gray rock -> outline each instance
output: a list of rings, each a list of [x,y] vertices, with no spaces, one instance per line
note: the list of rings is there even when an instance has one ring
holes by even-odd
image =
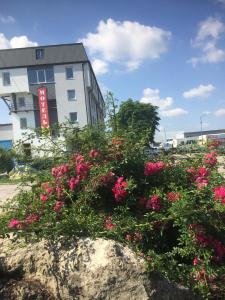
[[[0,299],[10,300],[11,299],[19,300],[44,299],[70,300],[74,299],[123,300],[137,300],[158,299],[163,300],[196,299],[187,288],[180,287],[171,283],[163,277],[156,273],[149,275],[145,268],[144,260],[136,256],[131,249],[111,240],[99,239],[93,240],[89,239],[69,240],[71,241],[59,240],[54,243],[43,241],[37,243],[29,244],[23,247],[19,242],[13,243],[8,240],[0,240]]]

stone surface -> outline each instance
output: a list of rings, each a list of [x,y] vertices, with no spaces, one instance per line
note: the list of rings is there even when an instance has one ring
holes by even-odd
[[[150,276],[146,271],[143,260],[139,258],[127,247],[122,246],[121,244],[111,240],[99,239],[94,240],[86,239],[80,239],[71,241],[60,241],[53,243],[44,241],[24,246],[18,242],[13,243],[8,240],[0,240],[0,299],[10,300],[45,299],[69,300],[76,299],[120,300],[171,299],[181,300],[190,299],[194,299],[189,290],[184,288],[173,285],[160,275],[155,273]]]

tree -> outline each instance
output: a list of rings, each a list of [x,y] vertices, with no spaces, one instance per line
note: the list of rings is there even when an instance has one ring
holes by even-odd
[[[116,118],[118,130],[132,132],[138,140],[143,140],[147,144],[154,141],[155,132],[159,123],[160,118],[158,116],[157,107],[150,104],[141,103],[137,101],[133,101],[132,99],[128,99],[128,100],[124,102],[120,105],[119,110],[116,114]]]
[[[118,99],[115,98],[112,92],[108,91],[105,98],[106,112],[107,121],[108,125],[112,130],[113,132],[117,132],[117,121],[116,116],[118,109]]]

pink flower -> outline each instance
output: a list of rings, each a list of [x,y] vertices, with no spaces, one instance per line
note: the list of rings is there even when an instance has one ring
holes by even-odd
[[[109,171],[106,175],[102,175],[100,178],[100,180],[103,186],[105,186],[109,183],[113,182],[114,180],[114,178],[115,174],[113,172]]]
[[[46,202],[48,200],[48,196],[44,194],[42,194],[40,195],[40,199],[42,202]]]
[[[162,170],[166,168],[166,164],[165,166],[164,162],[161,161],[156,163],[148,162],[145,164],[144,172],[144,175],[148,176],[150,175],[154,175],[161,171]]]
[[[196,171],[194,167],[191,167],[187,169],[186,172],[193,175],[197,172]]]
[[[206,179],[201,179],[201,181],[197,184],[197,188],[199,191],[202,187],[206,187],[207,186],[209,181]]]
[[[89,164],[84,162],[85,163],[81,163],[79,164],[75,167],[77,175],[80,176],[81,179],[86,179],[88,175],[91,168]]]
[[[225,204],[225,187],[223,186],[218,187],[214,188],[214,200],[220,200],[221,204]]]
[[[199,264],[200,261],[198,257],[195,257],[193,261],[193,265],[195,266]]]
[[[20,221],[16,219],[13,219],[9,222],[8,227],[11,228],[16,228],[17,229],[21,222]]]
[[[151,199],[147,201],[146,206],[147,209],[152,209],[154,211],[160,211],[162,203],[161,204],[161,200],[160,200],[158,195],[154,195]]]
[[[71,191],[74,191],[78,186],[80,182],[79,178],[71,177],[69,181],[69,187]]]
[[[80,154],[76,154],[75,156],[74,154],[74,158],[76,165],[83,163],[85,161],[84,156]]]
[[[91,158],[95,158],[100,157],[100,152],[96,150],[92,149],[89,153],[89,157]]]
[[[217,162],[217,157],[216,159],[217,153],[214,151],[212,151],[212,152],[205,155],[204,163],[210,165],[210,166],[214,166]]]
[[[62,165],[58,167],[52,169],[52,174],[55,178],[59,178],[68,173],[69,171],[69,165],[67,164],[63,164],[65,165]]]
[[[169,192],[167,195],[169,201],[174,202],[175,202],[180,199],[180,194],[179,193]]]
[[[113,191],[116,202],[118,202],[125,198],[127,194],[127,189],[126,191],[127,183],[124,179],[124,177],[119,177],[115,185],[112,189],[112,191]]]
[[[197,172],[197,177],[206,177],[210,175],[210,172],[204,167],[200,167]]]
[[[41,184],[42,189],[43,189],[48,193],[46,194],[51,194],[53,192],[53,188],[51,186],[50,188],[49,182],[46,182]]]
[[[25,220],[26,225],[27,224],[31,224],[35,222],[37,222],[41,219],[40,218],[38,215],[34,214],[27,216]]]
[[[113,223],[112,222],[112,216],[111,218],[110,216],[106,218],[105,221],[105,228],[108,230],[112,230],[117,226]]]
[[[59,212],[64,205],[64,202],[62,201],[56,201],[56,202],[53,209],[55,212]]]

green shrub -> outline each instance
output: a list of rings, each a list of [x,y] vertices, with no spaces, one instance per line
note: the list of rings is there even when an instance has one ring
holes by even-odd
[[[21,193],[17,198],[17,209],[12,207],[0,220],[0,234],[5,237],[9,232],[13,232],[16,237],[53,239],[62,236],[79,236],[102,237],[114,239],[129,245],[146,260],[146,265],[149,271],[158,270],[171,280],[190,287],[205,298],[221,299],[225,297],[224,283],[225,275],[225,187],[224,178],[217,172],[217,156],[215,152],[200,154],[180,160],[170,155],[153,158],[149,162],[144,146],[136,142],[133,135],[112,137],[108,133],[85,130],[76,132],[76,154],[62,156],[51,172],[44,172],[35,179],[35,184],[30,192]]]
[[[12,170],[14,165],[13,162],[13,154],[11,150],[7,150],[0,148],[0,173],[7,172],[7,173],[11,171]]]

